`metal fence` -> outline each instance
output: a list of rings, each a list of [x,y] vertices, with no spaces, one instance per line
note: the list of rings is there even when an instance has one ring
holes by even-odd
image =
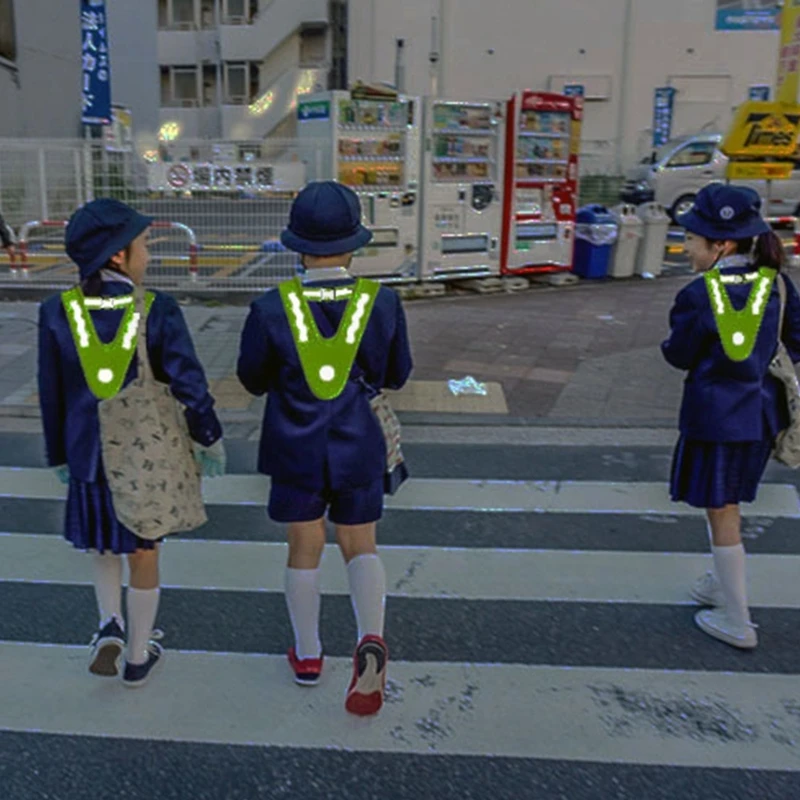
[[[16,264],[0,250],[0,283],[25,281],[41,287],[58,288],[74,283],[76,270],[64,253],[64,223],[78,206],[95,197],[114,197],[157,219],[150,235],[151,263],[147,278],[156,288],[259,291],[296,274],[298,257],[284,250],[277,239],[287,220],[292,197],[309,176],[319,172],[325,142],[275,139],[255,142],[230,142],[223,144],[183,141],[146,152],[110,152],[97,140],[0,140],[0,210],[21,239]],[[600,147],[586,153],[582,171],[582,202],[615,203],[620,180],[609,172],[609,155]]]
[[[55,288],[74,282],[76,270],[67,257],[63,245],[64,223],[78,206],[98,196],[120,199],[157,220],[150,235],[151,263],[147,279],[154,286],[171,289],[191,284],[196,288],[258,290],[278,283],[296,273],[296,257],[279,246],[278,237],[286,222],[291,201],[318,160],[318,144],[276,139],[264,142],[233,142],[218,146],[207,142],[181,142],[181,149],[164,147],[141,155],[133,152],[110,152],[96,141],[0,141],[0,211],[20,237],[18,257],[13,265],[5,253],[0,259],[0,281],[24,281]]]

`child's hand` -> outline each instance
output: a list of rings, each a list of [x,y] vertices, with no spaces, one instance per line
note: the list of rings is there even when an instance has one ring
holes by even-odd
[[[53,468],[56,475],[61,483],[65,485],[68,485],[70,481],[70,474],[69,467],[65,464]]]
[[[193,446],[195,458],[197,462],[200,466],[204,477],[219,477],[225,475],[226,463],[226,454],[222,440],[221,438],[209,447],[205,447],[195,442]]]

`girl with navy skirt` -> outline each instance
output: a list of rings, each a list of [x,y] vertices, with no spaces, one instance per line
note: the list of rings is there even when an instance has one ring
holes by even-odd
[[[670,315],[671,336],[661,345],[665,359],[673,366],[687,372],[680,414],[680,435],[673,459],[670,490],[672,499],[707,511],[714,570],[701,577],[691,590],[695,601],[713,608],[697,612],[695,622],[705,633],[737,648],[751,649],[757,646],[757,636],[748,611],[744,552],[741,536],[740,503],[753,502],[779,432],[789,425],[788,409],[783,387],[769,372],[769,365],[776,352],[781,303],[777,280],[786,283],[786,309],[781,337],[794,363],[800,361],[800,298],[793,283],[781,271],[785,258],[782,244],[760,214],[761,200],[753,190],[712,183],[699,192],[693,209],[677,220],[686,230],[686,247],[694,272],[705,273],[679,291]]]
[[[103,467],[98,416],[98,399],[90,390],[79,357],[72,325],[61,295],[55,295],[40,306],[38,384],[48,462],[68,489],[64,536],[76,548],[92,553],[94,584],[99,611],[99,625],[91,643],[89,671],[100,676],[117,676],[123,650],[127,645],[123,681],[129,687],[141,686],[163,658],[163,649],[154,639],[161,637],[153,628],[159,601],[158,542],[141,539],[118,522]],[[132,303],[133,287],[142,283],[148,263],[147,230],[152,221],[119,201],[101,199],[86,204],[73,215],[66,230],[66,252],[79,267],[84,315],[105,347],[115,347],[117,334]],[[171,296],[156,292],[146,323],[147,352],[156,380],[169,384],[175,397],[186,407],[185,414],[197,457],[206,475],[223,474],[225,461],[221,427],[213,408],[214,404],[179,306]],[[127,555],[130,573],[127,595],[127,632],[121,609],[122,555]],[[122,386],[134,379],[137,371],[134,346]]]

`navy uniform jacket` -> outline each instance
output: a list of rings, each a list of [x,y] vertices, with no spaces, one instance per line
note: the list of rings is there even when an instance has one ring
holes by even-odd
[[[361,376],[371,387],[397,389],[404,385],[413,368],[403,308],[396,292],[381,286],[365,330],[351,375],[342,394],[332,401],[317,400],[308,387],[279,292],[272,289],[253,302],[242,334],[238,370],[239,379],[247,390],[254,395],[268,394],[262,429],[258,469],[275,481],[313,490],[344,490],[365,486],[382,478],[386,470],[386,451],[382,432],[369,403],[370,391],[357,380]],[[346,307],[346,301],[308,303],[323,336],[334,335]],[[325,286],[346,285],[352,281],[326,281]]]
[[[781,384],[767,372],[776,350],[780,302],[778,287],[774,284],[753,352],[746,361],[736,362],[725,356],[704,279],[701,275],[678,293],[670,315],[671,336],[661,344],[663,355],[672,366],[687,372],[680,415],[680,431],[687,438],[700,441],[719,442],[759,441],[770,439],[787,426],[789,419],[784,391]],[[793,362],[800,362],[800,297],[793,283],[783,273],[777,279],[786,281],[787,299],[782,337]],[[725,284],[733,306],[738,311],[746,305],[753,284]],[[744,274],[754,267],[722,267],[721,274]]]
[[[98,400],[88,388],[60,294],[41,303],[39,317],[39,359],[38,372],[39,392],[48,463],[52,466],[68,464],[71,477],[82,481],[95,482],[101,465],[101,445],[97,410]],[[187,326],[177,302],[168,295],[157,292],[147,320],[147,341],[149,358],[156,380],[169,384],[174,395],[186,408],[186,417],[192,439],[207,447],[223,435],[215,412],[202,367],[196,356]],[[116,334],[125,309],[93,310],[89,312],[102,342],[110,342]],[[130,285],[118,282],[104,282],[103,295],[108,296],[130,293]],[[137,376],[137,363],[134,355],[124,386]]]

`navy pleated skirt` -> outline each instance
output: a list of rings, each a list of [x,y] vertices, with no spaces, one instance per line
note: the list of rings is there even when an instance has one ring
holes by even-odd
[[[694,441],[681,436],[675,450],[672,464],[670,490],[673,501],[681,501],[698,508],[721,508],[727,505],[754,502],[758,487],[774,447],[773,440],[750,442],[718,443]]]
[[[114,511],[111,492],[103,473],[99,470],[97,482],[85,482],[74,479],[70,480],[66,505],[65,528],[65,538],[78,549],[119,554],[132,553],[138,549],[152,549],[156,542],[140,538],[119,522]]]

